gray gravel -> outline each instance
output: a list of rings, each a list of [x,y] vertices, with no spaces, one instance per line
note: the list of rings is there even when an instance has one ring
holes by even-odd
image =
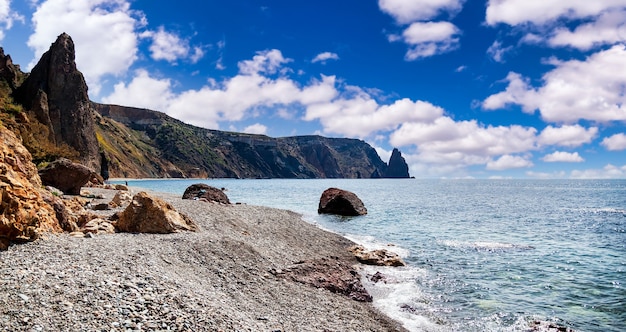
[[[139,234],[121,234],[99,235],[93,238],[74,238],[66,234],[52,235],[32,243],[11,246],[8,251],[0,252],[0,331],[169,331],[392,331],[403,330],[401,326],[380,313],[369,303],[356,302],[345,296],[274,276],[270,271],[285,269],[302,260],[332,257],[346,262],[358,264],[345,249],[351,242],[335,234],[329,233],[301,220],[299,215],[289,211],[246,205],[229,206],[181,199],[165,194],[158,194],[197,222],[201,229],[197,234],[188,232],[163,235]],[[111,199],[115,192],[102,190],[107,199]]]

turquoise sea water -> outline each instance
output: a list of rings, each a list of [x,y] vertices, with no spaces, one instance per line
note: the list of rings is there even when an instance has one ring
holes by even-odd
[[[367,268],[366,273],[380,271],[388,276],[387,283],[369,284],[368,288],[376,298],[375,305],[413,331],[525,331],[532,320],[555,322],[578,331],[626,331],[626,180],[347,180],[343,179],[305,180],[249,180],[219,179],[215,180],[128,180],[129,185],[181,195],[188,185],[199,182],[225,189],[231,201],[289,209],[303,214],[306,220],[373,247],[394,244],[390,249],[402,254],[409,266],[405,268]],[[337,187],[355,192],[369,209],[367,216],[346,218],[316,215],[320,194],[328,187]]]

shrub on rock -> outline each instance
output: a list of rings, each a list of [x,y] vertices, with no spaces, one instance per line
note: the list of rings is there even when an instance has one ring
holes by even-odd
[[[349,191],[336,188],[329,188],[323,192],[319,202],[318,213],[331,214],[335,214],[345,216],[358,216],[367,214],[367,210],[362,202],[357,195]]]

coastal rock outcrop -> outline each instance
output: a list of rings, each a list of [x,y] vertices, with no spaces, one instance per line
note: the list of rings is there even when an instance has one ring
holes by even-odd
[[[225,204],[231,204],[227,196],[223,190],[219,189],[203,183],[198,183],[187,187],[181,199],[205,200],[211,202],[215,202]]]
[[[365,249],[363,246],[355,245],[351,247],[350,246],[349,251],[354,254],[358,261],[364,264],[370,265],[385,266],[406,266],[405,262],[395,253],[389,251],[385,249],[369,250]]]
[[[409,178],[410,176],[408,168],[406,161],[402,156],[400,151],[396,148],[394,148],[391,155],[388,165],[383,177],[386,178]]]
[[[31,241],[37,239],[42,232],[61,232],[53,207],[44,201],[42,194],[42,185],[35,166],[32,162],[31,155],[12,132],[0,126],[0,250],[5,250],[11,242]]]
[[[322,258],[318,259],[301,261],[290,267],[283,270],[271,270],[270,272],[276,276],[289,279],[318,288],[326,289],[332,292],[345,295],[356,301],[365,302],[372,302],[372,297],[363,286],[358,272],[352,267],[333,258]]]
[[[140,192],[134,196],[130,205],[121,213],[115,226],[121,232],[144,233],[171,233],[181,231],[197,231],[197,225],[187,216],[176,211],[172,205],[158,198],[150,196],[145,192]]]
[[[48,186],[52,186],[61,190],[64,194],[75,195],[80,195],[80,189],[89,182],[102,184],[103,182],[101,177],[91,169],[81,164],[76,163],[64,158],[60,158],[40,170],[39,175],[44,185]]]
[[[65,144],[77,151],[81,163],[95,170],[100,170],[100,158],[93,117],[94,111],[88,96],[88,88],[82,74],[76,67],[74,43],[68,34],[62,33],[45,53],[24,82],[16,89],[14,96],[19,103],[23,105],[25,109],[33,113],[38,121],[47,127],[52,141],[59,146]]]
[[[336,188],[329,188],[324,191],[321,196],[318,208],[318,213],[323,214],[335,214],[345,216],[358,216],[367,214],[367,210],[358,196],[352,192]]]

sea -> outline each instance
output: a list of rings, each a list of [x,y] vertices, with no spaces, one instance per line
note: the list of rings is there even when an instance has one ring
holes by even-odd
[[[545,326],[567,327],[575,331],[626,331],[626,180],[487,180],[357,179],[191,179],[169,180],[127,180],[128,185],[181,195],[190,184],[201,183],[224,189],[232,202],[288,209],[302,214],[305,220],[371,248],[382,248],[399,253],[408,264],[404,267],[364,267],[363,281],[374,298],[374,305],[412,331],[529,331],[538,321]],[[318,215],[317,209],[321,193],[332,186],[354,192],[365,204],[369,214],[357,217]],[[376,272],[383,274],[385,279],[375,283],[368,278]]]

